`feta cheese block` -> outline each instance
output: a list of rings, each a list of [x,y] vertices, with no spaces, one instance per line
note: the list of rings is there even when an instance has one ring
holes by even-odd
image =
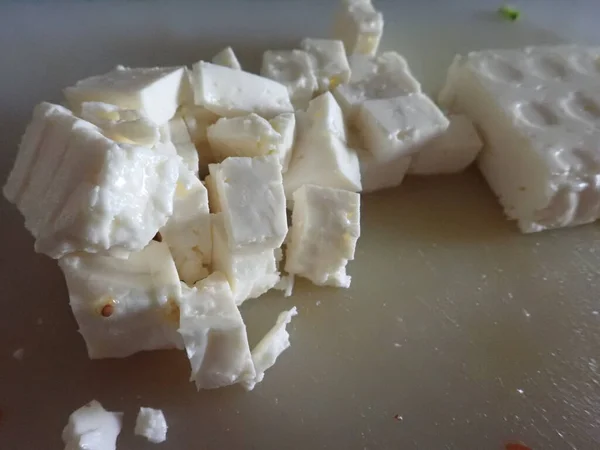
[[[445,132],[425,145],[418,153],[413,156],[408,174],[425,175],[454,173],[462,171],[474,162],[483,145],[471,120],[463,115],[451,115],[448,117],[450,124]]]
[[[363,150],[358,152],[359,156],[362,187],[362,193],[368,193],[399,186],[402,182],[409,171],[412,159],[416,156],[397,156],[389,160],[378,160],[370,153]]]
[[[209,202],[207,189],[195,175],[184,167],[181,167],[173,202],[173,213],[169,218],[166,223],[160,230],[162,238],[168,245],[174,260],[180,279],[190,285],[191,285],[208,275],[208,268],[211,263],[212,246],[211,219],[209,211]]]
[[[530,47],[520,50],[488,50],[457,57],[450,68],[446,84],[440,94],[440,103],[450,111],[465,114],[475,123],[485,144],[478,160],[480,170],[501,203],[508,218],[516,220],[521,231],[525,233],[583,224],[595,221],[600,216],[600,194],[597,181],[600,171],[600,97],[598,93],[600,77],[597,67],[600,49],[574,46]]]
[[[281,246],[288,230],[287,226],[286,205],[281,172],[281,165],[276,155],[252,158],[238,157],[228,158],[220,164],[209,165],[209,170],[218,196],[230,249],[237,252],[242,251],[250,252],[277,248]]]
[[[212,63],[215,64],[226,67],[236,70],[241,70],[241,66],[232,48],[228,46],[215,55],[212,59]]]
[[[288,274],[301,276],[310,280],[315,284],[342,287],[350,287],[351,277],[346,274],[347,261],[354,259],[356,243],[360,235],[360,195],[352,192],[311,185],[304,185],[293,194],[294,206],[289,240],[287,244],[285,270]]]
[[[141,407],[138,413],[134,431],[135,435],[139,435],[144,437],[149,441],[153,443],[160,443],[166,441],[167,430],[168,428],[164,414],[162,410],[145,407]]]
[[[319,91],[324,92],[328,91],[334,88],[338,85],[348,82],[350,78],[350,68],[343,42],[339,40],[305,38],[300,45],[302,49],[308,53],[312,58]]]
[[[193,143],[195,145],[199,161],[199,174],[203,177],[208,174],[208,165],[216,162],[215,158],[208,142],[207,131],[209,126],[213,124],[219,119],[218,115],[201,106],[193,105],[184,105],[180,110],[180,114],[184,120]]]
[[[292,103],[295,109],[305,109],[315,93],[317,92],[318,86],[313,60],[309,54],[302,50],[268,50],[263,55],[262,64],[260,72],[262,76],[272,79],[286,86]]]
[[[26,226],[36,238],[35,250],[56,258],[73,251],[102,252],[117,250],[134,251],[142,249],[150,241],[172,212],[172,199],[178,172],[178,158],[144,147],[117,143],[103,135],[100,129],[88,122],[74,117],[69,111],[61,107],[47,106],[54,112],[42,118],[48,128],[43,139],[32,143],[39,148],[21,146],[19,153],[24,153],[23,159],[19,156],[5,189],[11,198],[15,198],[18,207],[25,218]],[[35,116],[30,128],[39,127]],[[18,184],[19,197],[11,195]],[[32,158],[25,169],[24,158]]]
[[[185,122],[182,117],[176,116],[169,121],[169,135],[171,141],[175,147],[177,153],[182,159],[184,166],[196,176],[199,174],[199,163],[200,165],[199,155],[189,133]]]
[[[280,313],[273,328],[272,327],[251,352],[252,358],[256,373],[255,378],[244,382],[243,385],[247,390],[253,390],[256,384],[261,382],[264,378],[265,371],[272,367],[275,363],[277,359],[290,345],[289,333],[287,332],[286,327],[297,314],[297,309],[294,307],[290,310]]]
[[[117,438],[121,431],[122,427],[123,413],[106,411],[98,401],[92,399],[92,401],[73,412],[69,417],[68,423],[63,430],[62,435],[62,439],[66,446],[64,450],[116,450],[116,446]]]
[[[82,102],[102,102],[116,105],[125,109],[138,110],[157,125],[162,125],[172,118],[175,114],[179,105],[183,104],[191,95],[188,76],[185,67],[151,68],[130,68],[119,66],[106,74],[89,77],[63,90],[69,106],[77,115],[81,110]]]
[[[256,375],[248,343],[245,324],[236,305],[228,281],[221,272],[213,272],[210,276],[199,282],[192,288],[182,285],[183,295],[180,308],[180,333],[183,338],[191,367],[191,378],[199,389],[209,389],[222,387],[253,379]]]
[[[348,83],[337,86],[333,91],[335,97],[343,111],[345,118],[350,122],[354,121],[360,106],[365,100],[392,98],[413,93],[421,92],[421,85],[413,76],[405,59],[396,52],[385,52],[375,58],[362,55],[353,55],[349,57],[351,72],[351,77]]]
[[[334,38],[342,40],[349,54],[355,54],[376,55],[383,32],[384,22],[383,15],[374,8],[370,0],[341,0],[340,7],[335,19],[334,28]]]
[[[230,285],[236,305],[240,305],[246,300],[259,297],[277,284],[280,279],[275,253],[275,249],[258,250],[250,252],[246,251],[235,252],[229,248],[223,213],[215,215],[212,220],[213,232],[213,247],[212,266],[213,270],[221,272],[226,276]]]
[[[66,280],[72,310],[86,344],[89,357],[93,359],[126,357],[139,351],[169,348],[182,348],[182,342],[177,330],[179,325],[178,304],[181,294],[181,286],[175,265],[166,243],[152,242],[140,252],[131,253],[127,259],[82,253],[76,253],[60,258],[59,263]]]
[[[158,142],[160,137],[159,128],[151,121],[146,117],[135,110],[130,110],[124,109],[118,106],[100,102],[82,102],[80,117],[90,122],[99,127],[105,135],[115,141],[152,147]]]
[[[305,184],[311,184],[359,192],[361,188],[360,168],[357,153],[346,145],[347,136],[341,111],[330,92],[311,100],[309,107],[306,112],[297,112],[297,134],[296,143],[288,170],[284,175],[284,184],[285,194],[290,206],[293,194],[298,188]]]
[[[193,85],[195,104],[202,106],[220,116],[231,117],[246,115],[253,112],[268,119],[282,113],[294,111],[287,89],[284,85],[270,79],[246,72],[201,61],[193,65],[192,81]]]
[[[295,115],[291,113],[282,113],[269,121],[253,113],[248,115],[232,118],[221,118],[215,124],[210,126],[208,130],[208,141],[218,163],[229,157],[236,156],[254,157],[259,156],[276,155],[281,163],[283,172],[287,171],[294,141],[295,123]]]
[[[443,133],[448,127],[449,121],[432,101],[425,94],[415,93],[407,95],[388,99],[368,100],[361,105],[357,118],[356,124],[366,148],[378,161],[387,161],[402,156],[407,156],[418,152],[427,142]]]

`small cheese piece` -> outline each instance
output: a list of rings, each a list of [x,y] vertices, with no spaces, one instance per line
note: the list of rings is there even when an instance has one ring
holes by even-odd
[[[158,142],[160,137],[159,128],[150,120],[135,110],[127,110],[115,105],[99,102],[82,102],[80,117],[90,122],[99,127],[105,135],[115,141],[152,147]]]
[[[181,296],[181,287],[176,268],[166,243],[152,242],[143,250],[129,255],[128,259],[81,253],[76,253],[60,258],[59,264],[65,276],[72,310],[86,344],[89,357],[93,359],[116,357],[126,357],[139,351],[169,348],[182,348],[181,338],[178,334],[178,302]]]
[[[92,400],[91,402],[73,412],[69,417],[68,423],[65,427],[62,433],[62,439],[66,446],[64,450],[116,450],[116,442],[122,428],[123,413],[112,412],[106,411],[98,401]]]
[[[20,152],[40,154],[37,160],[28,166],[27,183],[22,172],[14,177],[21,177],[20,195],[17,199],[17,205],[24,216],[27,227],[36,238],[35,250],[55,258],[74,251],[107,252],[115,250],[134,251],[141,250],[149,242],[171,213],[179,162],[177,157],[143,147],[117,143],[104,136],[99,128],[88,122],[74,117],[69,111],[61,107],[51,108],[54,114],[43,116],[49,128],[37,150],[21,147]],[[17,157],[15,171],[21,172],[24,166]],[[37,126],[35,117],[31,127]]]
[[[594,222],[600,217],[600,133],[599,129],[600,117],[600,74],[598,67],[600,47],[558,46],[554,47],[529,47],[522,49],[480,51],[456,58],[449,71],[446,85],[440,93],[440,103],[450,111],[467,115],[475,124],[485,144],[478,158],[478,165],[484,177],[498,198],[509,218],[517,221],[521,231],[527,233]]]
[[[221,203],[219,198],[217,189],[212,176],[208,175],[204,181],[206,188],[208,192],[209,204],[209,209],[211,213],[216,214],[222,211]]]
[[[384,23],[383,15],[379,12],[375,10],[370,0],[342,0],[340,9],[337,14],[334,26],[334,37],[343,41],[349,54],[355,53],[369,55],[376,55],[383,32]]]
[[[292,275],[284,275],[280,277],[280,281],[274,287],[275,289],[283,291],[285,297],[289,297],[292,295],[295,281],[295,277]]]
[[[450,123],[436,105],[425,95],[421,93],[410,94],[410,95],[386,99],[365,101],[361,106],[357,119],[356,125],[360,132],[366,148],[378,161],[387,161],[402,156],[407,156],[418,152],[427,142],[443,133]]]
[[[116,105],[125,109],[138,110],[157,125],[163,125],[175,115],[177,108],[187,100],[191,93],[187,73],[184,67],[154,68],[128,68],[118,65],[115,69],[103,75],[93,76],[77,82],[74,86],[66,88],[64,92],[68,103],[72,110],[78,115],[81,111],[82,102],[102,102]]]
[[[408,174],[425,175],[454,173],[462,171],[474,162],[483,145],[473,124],[465,115],[450,115],[449,119],[450,125],[445,132],[425,145],[412,159]]]
[[[350,287],[351,277],[346,274],[347,261],[354,259],[355,248],[360,232],[360,195],[352,192],[310,185],[304,185],[293,194],[294,206],[290,234],[286,255],[285,271],[293,275],[298,275],[310,280],[315,284],[342,287]]]
[[[208,127],[213,124],[219,119],[218,115],[201,106],[193,105],[192,106],[184,105],[180,111],[181,115],[185,122],[192,141],[195,145],[199,160],[199,173],[203,178],[208,172],[208,165],[216,162],[215,158],[208,142],[207,131]]]
[[[209,389],[221,387],[252,379],[256,376],[248,342],[245,325],[235,302],[228,281],[222,273],[214,272],[210,276],[199,282],[192,288],[182,285],[183,295],[180,308],[180,327],[179,331],[183,338],[186,350],[191,366],[191,378],[199,389]]]
[[[213,251],[212,264],[213,270],[221,272],[227,277],[234,297],[235,302],[238,306],[246,300],[259,297],[275,286],[279,281],[280,275],[277,269],[277,263],[274,249],[261,250],[250,252],[234,252],[229,247],[222,214],[217,214],[213,219]]]
[[[215,55],[212,60],[212,63],[215,64],[226,67],[236,70],[241,70],[241,66],[232,48],[228,46]]]
[[[350,69],[343,42],[338,40],[318,39],[307,38],[301,41],[301,48],[309,54],[312,58],[318,86],[319,92],[325,92],[330,90],[341,84],[346,83],[350,80]]]
[[[145,407],[141,407],[137,416],[134,432],[137,435],[143,436],[149,441],[153,443],[160,443],[166,441],[167,430],[168,428],[164,414],[162,410]]]
[[[287,200],[291,203],[293,193],[304,184],[309,184],[349,190],[357,192],[361,190],[360,170],[358,157],[355,151],[347,146],[346,141],[347,137],[341,110],[330,93],[326,93],[311,101],[309,107],[306,112],[298,112],[297,117],[297,139],[288,170],[284,175],[284,187]]]
[[[208,275],[207,267],[211,264],[212,245],[211,222],[207,189],[195,175],[184,167],[181,167],[174,197],[173,213],[169,218],[165,226],[160,229],[161,235],[170,248],[180,279],[191,285]]]
[[[349,83],[343,84],[335,88],[333,93],[341,108],[345,117],[349,122],[353,122],[362,103],[367,100],[392,98],[413,93],[421,92],[421,85],[412,75],[405,59],[396,52],[386,52],[376,57],[368,57],[360,55],[351,55],[350,64],[352,74]]]
[[[295,117],[294,113],[283,113],[268,121],[252,112],[250,115],[232,118],[221,118],[215,124],[210,126],[208,130],[208,140],[214,155],[219,162],[231,156],[240,156],[251,157],[271,155],[277,155],[282,167],[282,171],[286,171],[288,166],[294,141]]]
[[[182,117],[176,116],[169,121],[169,133],[171,141],[175,147],[177,154],[181,157],[186,168],[196,176],[199,174],[199,155],[193,142],[185,122]]]
[[[362,193],[368,193],[399,186],[401,184],[409,170],[412,159],[416,156],[398,156],[390,160],[379,161],[372,155],[365,151],[360,151],[359,154],[361,177],[362,187]]]
[[[293,112],[294,108],[291,103],[287,89],[284,85],[270,79],[239,70],[238,70],[201,61],[193,65],[193,83],[195,103],[221,116],[230,117],[245,115],[253,112],[268,119],[285,112]]]
[[[256,384],[261,382],[264,378],[265,371],[272,367],[275,363],[277,359],[290,345],[289,333],[287,332],[286,327],[297,314],[297,310],[294,306],[291,310],[280,313],[278,317],[275,325],[261,340],[252,351],[252,358],[256,373],[256,377],[254,379],[244,382],[243,385],[247,390],[253,390]]]
[[[286,86],[292,103],[295,109],[305,109],[318,88],[318,84],[315,74],[315,70],[312,58],[307,52],[300,50],[268,50],[263,55],[261,70],[261,75],[276,81]]]
[[[254,251],[272,249],[280,247],[287,233],[287,226],[286,205],[281,172],[281,164],[276,156],[267,156],[254,158],[234,157],[228,158],[220,164],[210,165],[209,169],[212,180],[216,188],[224,219],[225,227],[230,249],[234,251]]]

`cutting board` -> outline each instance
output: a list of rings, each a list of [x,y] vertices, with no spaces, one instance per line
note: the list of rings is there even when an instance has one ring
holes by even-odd
[[[33,252],[33,243],[14,207],[1,199],[0,306],[0,450],[60,449],[60,434],[70,412],[94,398],[110,410],[126,412],[118,448],[132,450],[152,447],[131,432],[139,406],[163,408],[170,426],[164,449],[503,449],[508,441],[522,441],[534,449],[600,449],[600,302],[599,298],[600,230],[598,224],[531,235],[519,235],[514,224],[506,221],[496,200],[475,168],[457,176],[407,179],[400,188],[363,196],[361,239],[349,271],[353,278],[349,290],[317,288],[299,280],[291,299],[275,291],[242,306],[252,344],[257,342],[281,311],[296,305],[300,313],[290,327],[292,345],[251,394],[237,387],[196,393],[184,353],[173,351],[149,352],[122,360],[89,361],[68,306],[66,289],[56,262]],[[60,101],[61,88],[87,76],[107,71],[118,63],[133,66],[175,65],[209,58],[225,45],[233,45],[246,69],[257,70],[264,49],[291,48],[304,36],[327,37],[335,1],[228,1],[215,2],[156,2],[6,3],[0,6],[0,177],[3,181],[10,170],[20,136],[35,104],[43,99]],[[593,1],[522,1],[523,21],[505,23],[496,16],[497,1],[410,2],[378,1],[386,17],[384,48],[402,52],[429,93],[437,91],[453,54],[481,48],[564,42],[600,43],[597,21],[600,11]],[[22,361],[11,356],[20,347],[24,350]]]

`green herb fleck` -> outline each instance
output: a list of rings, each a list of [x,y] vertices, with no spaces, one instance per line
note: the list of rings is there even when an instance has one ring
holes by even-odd
[[[504,5],[506,6],[502,6],[498,9],[498,13],[504,18],[511,21],[515,21],[519,19],[520,15],[520,11],[514,7],[508,6]]]

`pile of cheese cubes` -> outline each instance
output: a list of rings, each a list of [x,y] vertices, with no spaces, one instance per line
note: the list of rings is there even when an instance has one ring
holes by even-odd
[[[343,0],[332,39],[304,39],[296,50],[265,52],[260,76],[243,71],[230,47],[222,51],[211,62],[201,61],[188,67],[150,68],[117,67],[109,73],[85,79],[64,91],[67,107],[48,103],[38,104],[20,145],[15,164],[3,191],[8,200],[16,204],[35,240],[35,250],[57,259],[66,279],[72,309],[91,358],[125,357],[139,351],[166,348],[186,349],[197,388],[213,388],[239,383],[251,390],[290,342],[286,327],[297,310],[282,311],[274,327],[251,352],[239,305],[276,287],[291,295],[294,277],[301,276],[320,286],[350,287],[345,265],[353,259],[360,230],[360,193],[399,185],[406,173],[423,174],[461,171],[473,161],[482,146],[470,121],[463,116],[446,117],[422,91],[403,58],[395,52],[377,53],[384,20],[368,0]],[[286,209],[292,209],[290,229]]]

